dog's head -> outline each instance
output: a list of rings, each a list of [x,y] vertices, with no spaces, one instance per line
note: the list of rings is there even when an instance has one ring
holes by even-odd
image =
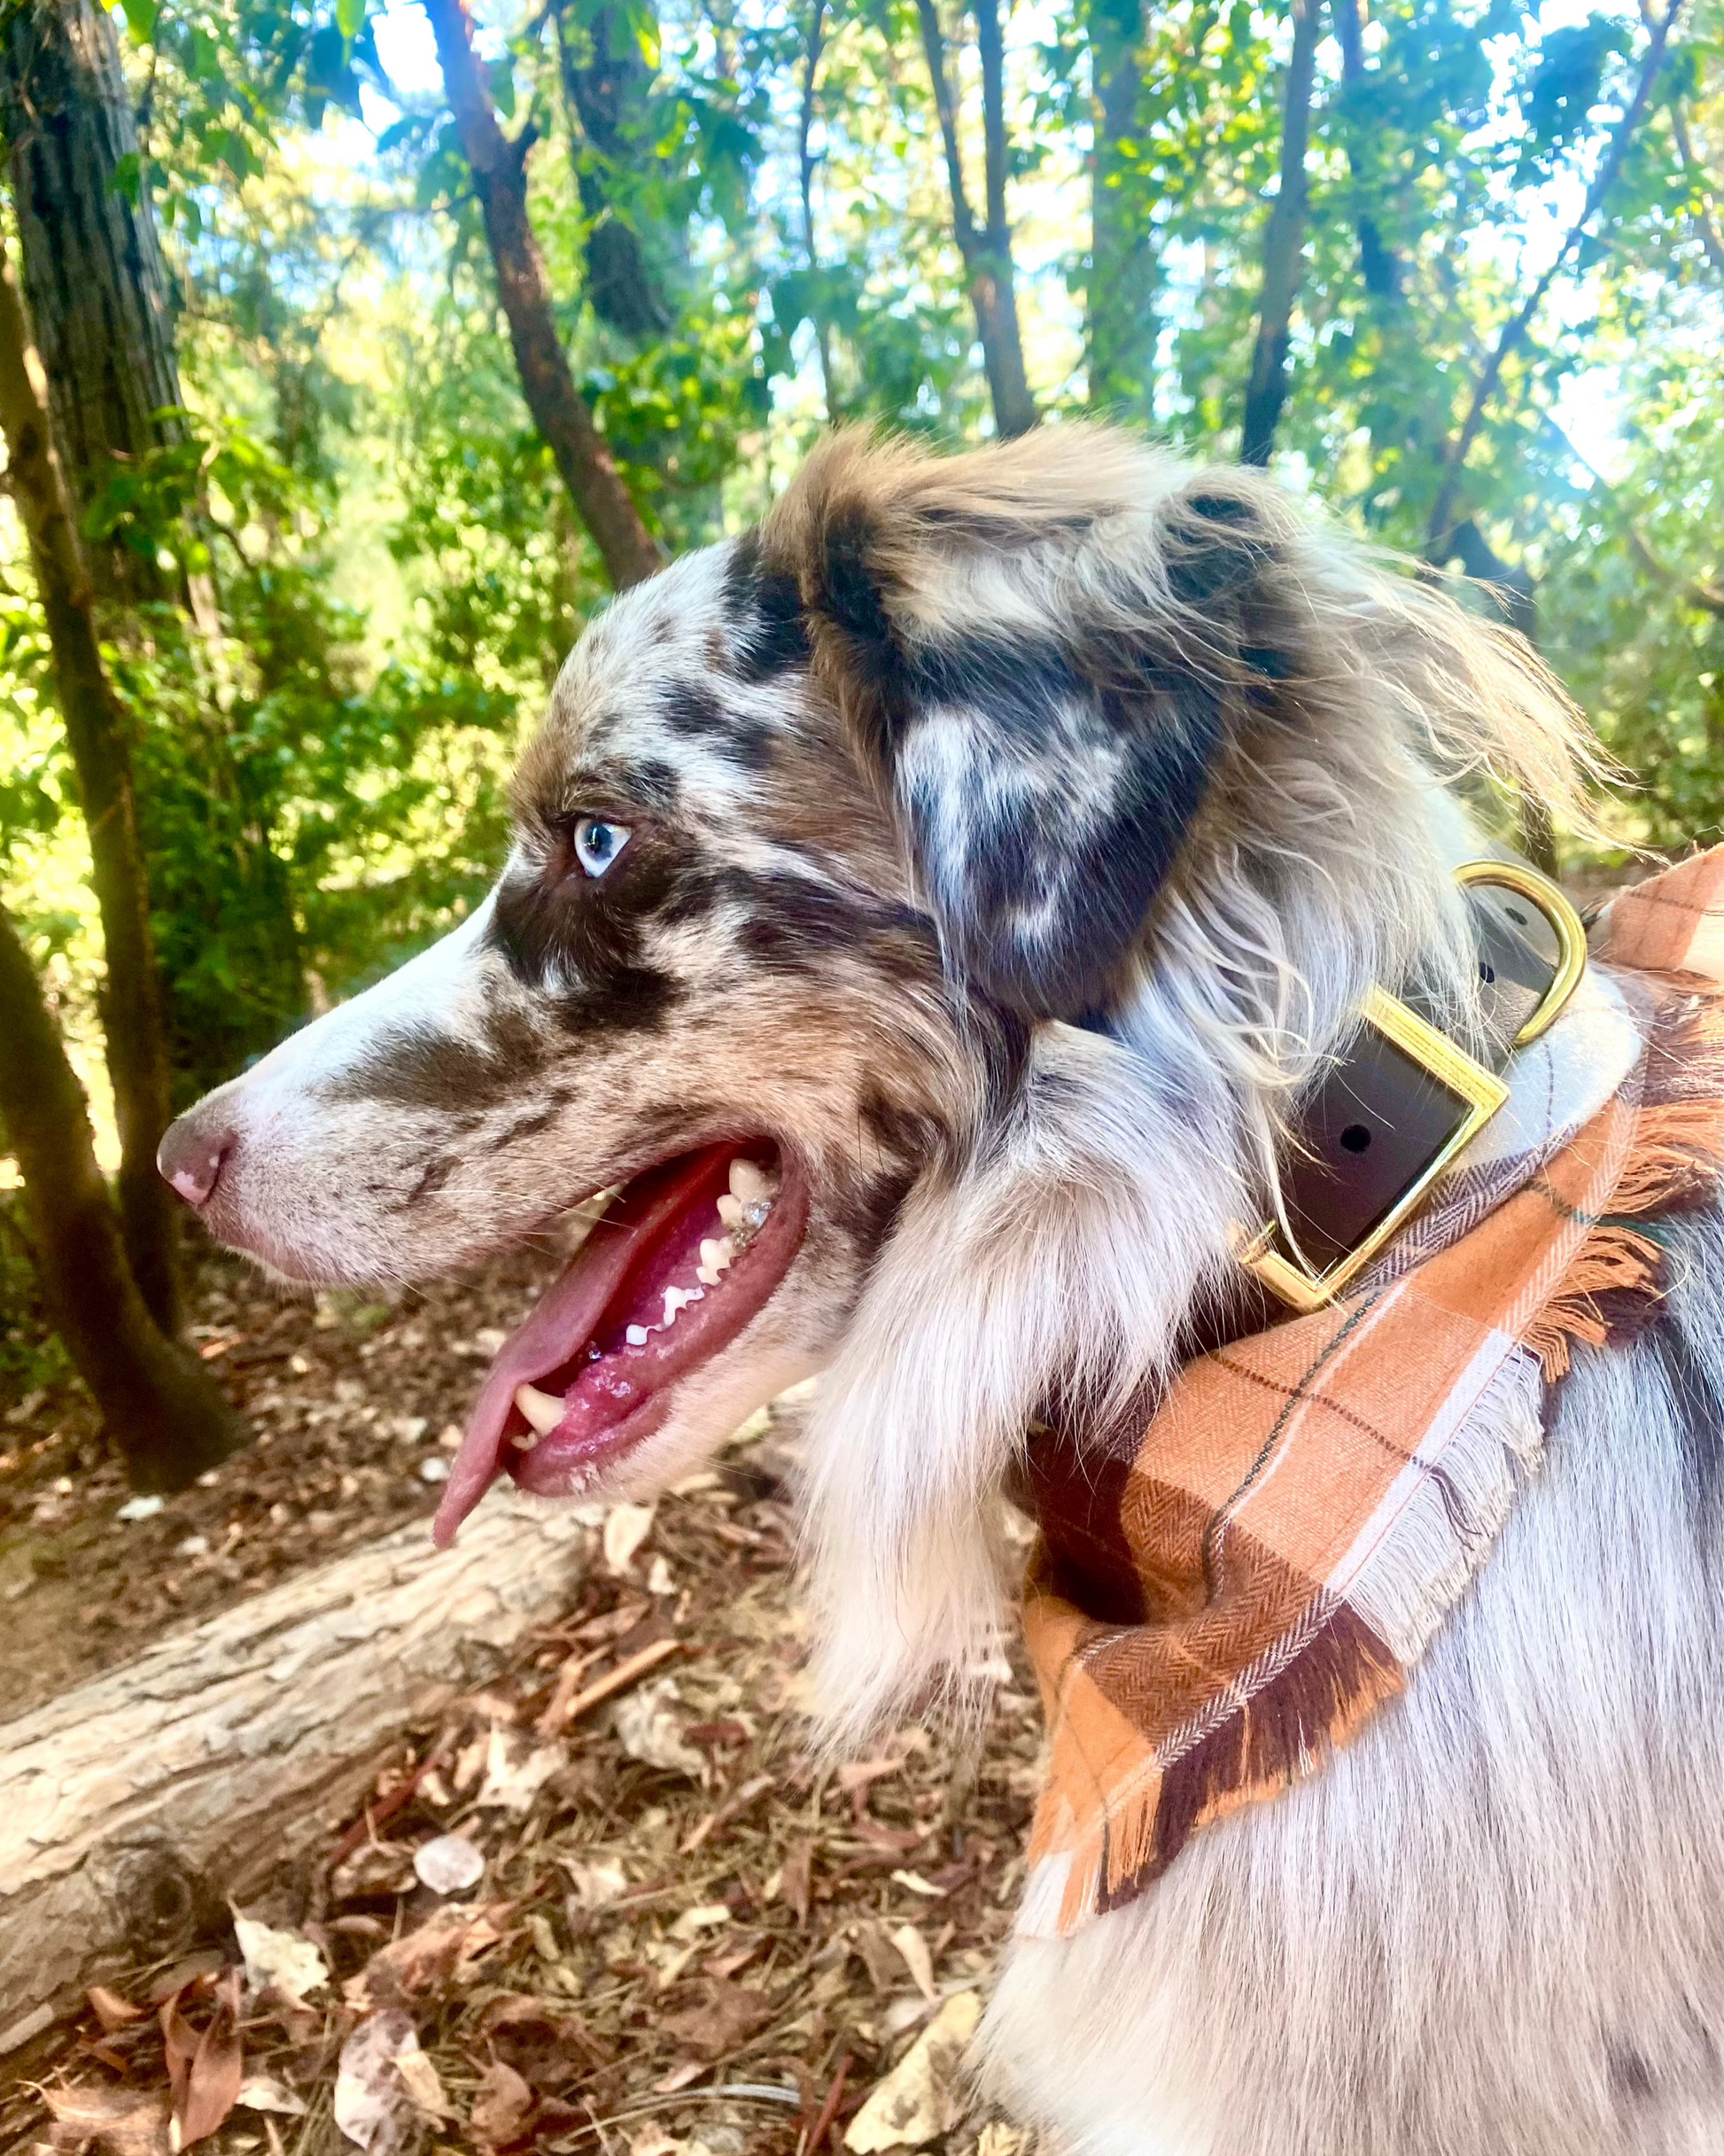
[[[1119,1393],[1156,1366],[1199,1285],[1225,1265],[1229,1222],[1246,1202],[1263,1101],[1324,1050],[1365,984],[1440,961],[1448,914],[1427,762],[1489,756],[1560,799],[1569,722],[1524,659],[1441,600],[1361,565],[1254,476],[1190,473],[1105,433],[1074,429],[951,460],[843,437],[816,455],[759,532],[690,557],[615,603],[582,637],[516,781],[516,844],[491,898],[458,931],[182,1117],[163,1146],[163,1170],[220,1236],[293,1278],[349,1281],[428,1278],[528,1236],[594,1193],[616,1191],[600,1224],[486,1377],[439,1522],[447,1537],[500,1472],[546,1494],[647,1489],[675,1477],[774,1390],[837,1359],[815,1445],[815,1499],[833,1624],[856,1637],[841,1689],[884,1693],[966,1646],[991,1576],[982,1515],[1024,1420],[1054,1386]]]

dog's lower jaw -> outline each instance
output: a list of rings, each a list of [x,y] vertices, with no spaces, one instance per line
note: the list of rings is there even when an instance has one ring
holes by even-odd
[[[1158,1887],[1068,1942],[1015,1944],[983,2034],[992,2075],[1007,2099],[1052,2130],[1061,2156],[1681,2156],[1724,2147],[1724,1740],[1715,1711],[1724,1677],[1716,1420],[1724,1395],[1724,1224],[1713,1214],[1676,1231],[1672,1303],[1635,1345],[1582,1354],[1557,1397],[1546,1459],[1474,1589],[1433,1644],[1409,1693],[1310,1782],[1196,1835]]]

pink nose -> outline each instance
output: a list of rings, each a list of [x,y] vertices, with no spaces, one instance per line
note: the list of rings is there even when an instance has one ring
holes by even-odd
[[[209,1118],[196,1108],[175,1120],[162,1139],[157,1156],[158,1170],[180,1196],[195,1208],[203,1208],[214,1192],[224,1164],[234,1148],[237,1135],[223,1117]]]

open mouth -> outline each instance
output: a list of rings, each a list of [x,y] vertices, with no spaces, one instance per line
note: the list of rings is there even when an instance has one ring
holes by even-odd
[[[727,1348],[772,1296],[799,1249],[808,1212],[804,1180],[768,1141],[750,1140],[713,1146],[658,1164],[626,1184],[593,1228],[570,1265],[499,1353],[483,1383],[434,1522],[433,1539],[443,1548],[501,1472],[540,1495],[573,1495],[663,1425],[676,1384]]]

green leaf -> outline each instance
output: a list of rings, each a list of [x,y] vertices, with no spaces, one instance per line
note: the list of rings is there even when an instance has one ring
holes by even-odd
[[[364,26],[367,11],[367,0],[336,0],[336,22],[345,40],[350,43],[357,38]]]
[[[142,160],[138,152],[128,152],[118,160],[109,181],[109,186],[136,209],[140,202],[142,188]]]
[[[123,11],[129,34],[136,43],[142,45],[151,43],[159,14],[159,0],[122,0]]]

